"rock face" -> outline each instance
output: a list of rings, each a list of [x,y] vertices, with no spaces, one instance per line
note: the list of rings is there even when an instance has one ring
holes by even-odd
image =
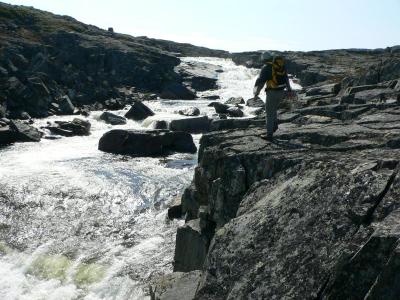
[[[196,62],[197,63],[189,62],[184,62],[175,68],[176,72],[182,76],[184,85],[196,91],[203,91],[215,89],[217,88],[217,82],[218,76],[220,69],[214,65],[206,63]]]
[[[400,53],[395,46],[391,48],[370,50],[356,49],[330,50],[324,51],[297,52],[289,51],[285,52],[273,51],[274,55],[283,55],[286,59],[288,72],[294,75],[301,80],[302,86],[308,86],[326,81],[333,81],[350,77],[355,78],[355,85],[370,84],[374,84],[382,81],[395,79],[400,77],[399,73]],[[232,53],[232,60],[237,64],[255,68],[261,68],[262,66],[260,59],[261,51],[254,52]]]
[[[116,129],[105,133],[100,140],[98,149],[105,152],[135,156],[161,156],[169,154],[172,152],[195,153],[197,149],[190,134],[183,132],[175,132],[159,130],[140,131],[132,130],[120,130]]]
[[[173,99],[188,100],[192,100],[196,98],[196,93],[192,90],[180,83],[172,83],[165,86],[161,93],[161,97],[165,99]]]
[[[125,115],[126,118],[131,119],[136,121],[140,121],[145,119],[150,116],[154,116],[154,112],[144,104],[142,102],[136,101],[132,104],[132,105],[128,112]]]
[[[100,117],[100,119],[112,125],[122,125],[127,123],[126,118],[123,117],[112,113],[110,112],[104,112]]]
[[[152,300],[191,300],[195,297],[195,292],[199,283],[201,276],[201,272],[197,271],[183,273],[185,272],[177,272],[170,274],[168,274],[159,279],[151,285],[150,290],[150,295]]]
[[[72,114],[72,107],[81,107],[98,103],[105,104],[105,108],[112,109],[106,102],[111,99],[121,99],[122,105],[129,104],[141,93],[152,94],[168,93],[168,98],[192,99],[195,94],[187,88],[183,81],[189,80],[189,76],[184,76],[174,69],[180,64],[180,56],[206,56],[229,57],[229,52],[208,49],[191,45],[140,37],[134,37],[104,30],[81,23],[67,16],[59,16],[31,8],[0,3],[0,46],[2,50],[0,54],[0,103],[6,99],[7,117],[18,118],[21,112],[26,112],[33,117],[45,117],[51,114]],[[191,69],[191,84],[196,87],[203,85],[208,76]],[[121,88],[128,90],[133,87],[137,88],[135,93],[121,93]]]
[[[396,100],[397,94],[393,92],[386,102],[369,100],[366,104],[330,104],[335,96],[328,98],[326,105],[309,105],[302,101],[292,112],[281,112],[279,129],[271,142],[265,140],[264,119],[223,120],[213,121],[211,130],[222,130],[203,135],[200,143],[199,160],[192,183],[182,195],[182,211],[186,218],[186,224],[178,231],[175,258],[175,271],[201,270],[202,274],[194,299],[396,299],[400,297],[396,276],[398,248],[400,205],[400,107]],[[323,88],[313,96],[331,93]],[[356,87],[353,92],[364,90]],[[205,254],[204,246],[209,245]]]

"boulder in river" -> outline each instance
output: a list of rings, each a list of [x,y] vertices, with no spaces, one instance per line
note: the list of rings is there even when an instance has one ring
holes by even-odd
[[[60,135],[68,137],[75,136],[83,136],[88,135],[90,134],[91,122],[76,118],[71,121],[57,121],[44,128],[48,129],[51,133]]]
[[[141,102],[137,101],[135,101],[132,105],[128,112],[125,115],[126,118],[131,119],[136,121],[140,121],[145,119],[150,116],[152,116],[155,114],[154,113],[151,109]]]
[[[37,129],[21,121],[17,120],[13,120],[9,122],[9,125],[0,128],[0,145],[4,145],[9,144],[16,142],[39,142],[43,134]]]
[[[238,107],[232,107],[228,108],[227,112],[230,117],[243,117],[244,115],[243,111]]]
[[[265,105],[264,101],[260,98],[258,97],[256,98],[252,98],[247,100],[246,105],[249,107],[264,107]]]
[[[217,114],[223,114],[227,113],[227,111],[229,107],[228,105],[218,102],[211,102],[208,106],[210,107],[214,107]]]
[[[210,125],[210,121],[208,117],[206,116],[203,116],[199,117],[192,117],[180,119],[172,120],[170,123],[170,130],[175,131],[182,131],[190,133],[194,133],[207,132],[209,129]]]
[[[154,157],[167,155],[172,152],[195,153],[197,150],[192,137],[189,133],[181,132],[176,132],[164,130],[151,130],[147,131],[133,130],[127,130],[115,129],[104,134],[100,139],[98,149],[102,151],[117,154],[147,157]]]
[[[196,116],[200,115],[200,110],[196,107],[191,107],[181,110],[180,110],[177,112],[181,115],[188,116]]]
[[[152,127],[154,129],[168,129],[168,122],[164,120],[157,120],[153,122]]]
[[[110,112],[103,112],[101,116],[100,115],[100,119],[112,125],[123,125],[127,123],[127,122],[126,118],[123,117],[112,113]]]
[[[227,101],[226,100],[224,104],[231,105],[236,105],[245,104],[245,99],[244,101],[243,97],[233,97],[229,98]]]

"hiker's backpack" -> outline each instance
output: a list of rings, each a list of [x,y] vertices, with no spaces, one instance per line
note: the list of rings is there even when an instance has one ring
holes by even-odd
[[[278,64],[275,59],[273,62],[269,62],[265,63],[270,67],[271,72],[269,78],[266,83],[267,89],[268,90],[272,90],[276,89],[280,90],[286,88],[287,73],[285,68],[284,63]]]

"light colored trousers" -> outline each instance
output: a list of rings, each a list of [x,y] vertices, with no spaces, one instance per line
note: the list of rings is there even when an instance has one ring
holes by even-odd
[[[278,126],[277,109],[278,111],[279,104],[282,100],[284,96],[284,91],[282,90],[267,90],[266,95],[267,93],[266,102],[266,119],[267,133],[268,135],[272,135],[277,128]]]

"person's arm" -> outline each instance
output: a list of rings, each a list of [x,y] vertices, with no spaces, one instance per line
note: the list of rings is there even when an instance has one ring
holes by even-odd
[[[268,79],[268,66],[264,66],[261,70],[261,71],[255,83],[254,89],[253,90],[254,98],[258,97],[258,96],[265,84]]]
[[[295,94],[291,87],[290,82],[290,80],[286,71],[286,86],[288,94],[287,94],[290,99],[295,97]]]
[[[285,67],[286,79],[286,84],[287,90],[290,94],[292,92],[292,88],[291,87],[289,77],[286,69]]]

